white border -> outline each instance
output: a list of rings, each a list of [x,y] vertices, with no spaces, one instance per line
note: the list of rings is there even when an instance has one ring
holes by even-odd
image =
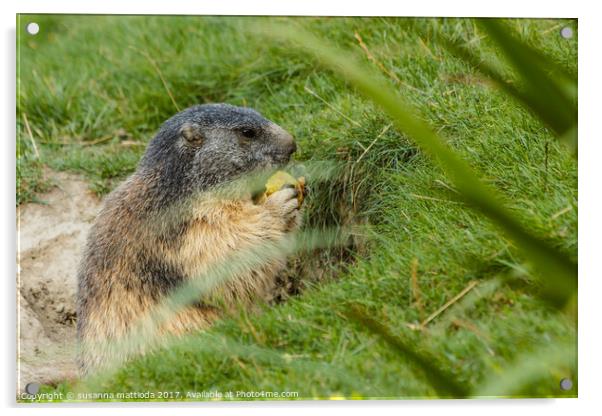
[[[398,2],[381,0],[360,1],[354,0],[331,1],[327,0],[281,1],[251,0],[228,0],[196,2],[188,0],[155,0],[153,4],[132,0],[105,0],[95,3],[71,0],[22,0],[18,5],[1,2],[3,31],[1,75],[3,96],[1,101],[3,178],[1,182],[3,234],[1,255],[4,268],[2,295],[4,308],[1,320],[5,335],[0,345],[5,363],[0,383],[4,406],[10,407],[8,414],[48,413],[61,415],[80,414],[82,409],[71,406],[34,408],[30,406],[14,407],[15,361],[15,170],[15,13],[197,14],[313,15],[456,16],[571,17],[579,17],[579,128],[580,138],[579,177],[579,221],[581,225],[579,236],[580,267],[579,304],[579,399],[547,400],[503,400],[364,402],[307,402],[291,405],[281,402],[259,403],[181,405],[170,412],[198,415],[202,412],[229,414],[294,414],[343,412],[364,414],[373,408],[380,414],[421,413],[455,415],[506,415],[510,413],[543,412],[547,415],[588,414],[602,407],[600,355],[602,351],[600,330],[602,279],[598,244],[602,230],[602,207],[600,203],[601,130],[600,45],[602,38],[602,16],[591,1],[547,1],[536,4],[520,0],[506,0],[499,2],[456,0]],[[129,414],[164,415],[167,406],[145,405],[140,409],[133,405],[123,406]],[[86,406],[85,412],[94,415],[106,414],[107,409]]]

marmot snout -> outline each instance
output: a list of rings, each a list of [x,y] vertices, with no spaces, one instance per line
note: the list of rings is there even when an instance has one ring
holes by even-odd
[[[270,195],[264,203],[256,204],[247,196],[235,199],[199,198],[194,196],[253,171],[287,163],[297,148],[293,137],[282,128],[253,110],[224,104],[211,104],[191,107],[177,114],[165,122],[150,143],[134,174],[109,195],[90,232],[87,245],[78,274],[78,338],[80,342],[80,365],[84,373],[127,358],[124,354],[108,353],[108,346],[121,338],[173,290],[228,258],[232,253],[270,242],[277,242],[300,226],[300,206],[295,189],[286,188]],[[258,268],[233,277],[219,287],[221,304],[248,302],[267,293],[272,286],[276,275],[284,267],[286,258],[276,258]],[[220,315],[220,309],[201,298],[198,303],[183,310],[166,327],[173,334],[206,327]]]

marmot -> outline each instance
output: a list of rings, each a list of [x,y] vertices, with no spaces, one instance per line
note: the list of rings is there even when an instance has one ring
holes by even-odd
[[[77,330],[79,345],[79,365],[84,374],[127,358],[123,356],[111,356],[104,347],[126,335],[133,325],[172,291],[238,250],[244,250],[263,243],[279,241],[300,226],[300,206],[295,188],[286,187],[268,197],[264,203],[256,204],[249,195],[235,199],[220,198],[200,200],[194,197],[255,170],[285,165],[296,150],[295,140],[289,133],[254,110],[225,104],[205,104],[191,107],[174,115],[164,123],[149,144],[135,172],[108,196],[91,229],[78,273]],[[277,274],[287,264],[284,258],[270,261],[259,269],[227,281],[219,291],[226,303],[246,302],[269,291]],[[167,324],[167,330],[174,333],[206,327],[221,314],[218,308],[201,302],[188,306]],[[175,216],[172,207],[179,207]]]

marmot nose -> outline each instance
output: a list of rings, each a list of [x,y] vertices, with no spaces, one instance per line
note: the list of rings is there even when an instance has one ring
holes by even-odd
[[[289,157],[297,150],[297,146],[293,136],[281,127],[274,123],[272,123],[271,126],[272,133],[277,139],[279,143],[278,145],[283,153],[288,157]]]

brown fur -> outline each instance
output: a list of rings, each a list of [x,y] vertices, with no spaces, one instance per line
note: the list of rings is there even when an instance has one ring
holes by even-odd
[[[141,218],[137,213],[143,209],[145,185],[135,175],[110,196],[98,217],[90,237],[100,246],[113,245],[116,237],[125,243],[119,244],[118,257],[107,259],[110,266],[97,271],[95,280],[101,283],[89,300],[86,329],[80,336],[82,344],[81,362],[85,371],[125,359],[129,353],[109,352],[109,344],[123,338],[137,321],[145,318],[158,303],[157,295],[139,289],[137,267],[139,252],[151,252],[171,266],[181,271],[186,280],[202,276],[210,266],[220,264],[235,252],[249,249],[270,242],[277,242],[288,233],[298,228],[300,223],[300,212],[294,189],[287,188],[271,195],[263,205],[255,205],[250,196],[236,200],[221,198],[200,198],[186,211],[190,216],[183,221],[186,226],[177,237],[178,242],[168,241],[153,219]],[[286,264],[286,258],[275,258],[256,270],[231,278],[211,294],[211,298],[219,299],[222,307],[251,303],[255,297],[265,298],[272,287],[277,274]],[[205,328],[221,315],[221,311],[215,307],[203,304],[187,307],[176,314],[162,329],[174,334],[181,334],[191,330]],[[83,262],[82,267],[99,269],[98,265]],[[165,225],[175,219],[159,218]]]

